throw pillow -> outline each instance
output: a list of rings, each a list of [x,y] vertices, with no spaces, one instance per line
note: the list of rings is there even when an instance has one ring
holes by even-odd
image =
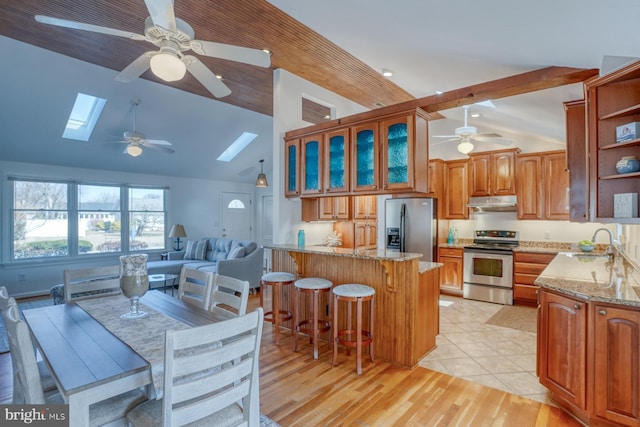
[[[195,251],[195,258],[192,259],[202,260],[206,260],[205,256],[207,247],[207,241],[206,239],[202,239],[197,243]]]
[[[234,246],[236,247],[232,248],[227,257],[227,259],[234,259],[241,258],[245,256],[245,248],[241,246]]]
[[[197,244],[198,242],[190,240],[188,240],[185,249],[185,253],[183,259],[188,260],[196,260],[196,254]]]

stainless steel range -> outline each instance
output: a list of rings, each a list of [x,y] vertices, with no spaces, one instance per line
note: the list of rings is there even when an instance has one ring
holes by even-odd
[[[476,230],[473,244],[464,247],[463,296],[464,298],[508,305],[513,305],[513,249],[519,245],[518,231],[496,230]]]

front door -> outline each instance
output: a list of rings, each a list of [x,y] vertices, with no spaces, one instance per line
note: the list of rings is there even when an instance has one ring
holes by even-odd
[[[251,195],[248,193],[232,193],[222,192],[222,237],[225,237],[240,240],[252,240],[251,214]]]

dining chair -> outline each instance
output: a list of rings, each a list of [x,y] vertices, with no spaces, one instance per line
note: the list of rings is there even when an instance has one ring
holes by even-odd
[[[11,356],[15,363],[18,372],[17,379],[21,388],[25,404],[65,404],[62,396],[57,392],[44,392],[36,364],[34,348],[30,333],[26,322],[20,318],[19,311],[14,299],[10,299],[5,321],[10,345]],[[90,426],[101,426],[119,420],[124,421],[127,412],[147,399],[145,395],[141,389],[136,389],[110,398],[92,405],[90,409]]]
[[[81,269],[64,269],[64,288],[65,302],[69,303],[74,301],[91,298],[117,295],[121,293],[120,286],[120,265],[107,266]]]
[[[43,391],[48,392],[46,391],[56,390],[56,385],[50,371],[42,360],[37,360],[37,365],[41,380]],[[18,380],[18,371],[14,360],[12,357],[13,379],[13,403],[18,404],[23,403],[24,400],[22,396],[22,392],[20,383]],[[6,325],[6,314],[9,309],[10,298],[6,287],[0,285],[0,310],[2,313],[2,317]]]
[[[259,355],[264,313],[261,307],[243,316],[207,325],[181,330],[170,330],[165,333],[164,394],[162,399],[145,401],[127,414],[130,427],[140,427],[161,425],[174,427],[192,423],[203,426],[238,425],[259,427],[259,386],[258,381]]]
[[[202,271],[185,267],[183,267],[180,275],[178,291],[178,299],[203,309],[207,309],[210,305],[211,293],[215,273]]]
[[[230,313],[236,316],[241,316],[246,314],[250,286],[249,282],[235,278],[218,274],[215,276],[214,283],[212,290],[212,295],[209,307],[209,311],[224,314]],[[231,307],[234,311],[230,310]]]

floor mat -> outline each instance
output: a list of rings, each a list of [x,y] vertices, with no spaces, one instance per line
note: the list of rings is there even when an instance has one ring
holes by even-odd
[[[535,307],[513,306],[504,306],[494,315],[484,323],[504,327],[535,333],[537,328],[537,310]]]

